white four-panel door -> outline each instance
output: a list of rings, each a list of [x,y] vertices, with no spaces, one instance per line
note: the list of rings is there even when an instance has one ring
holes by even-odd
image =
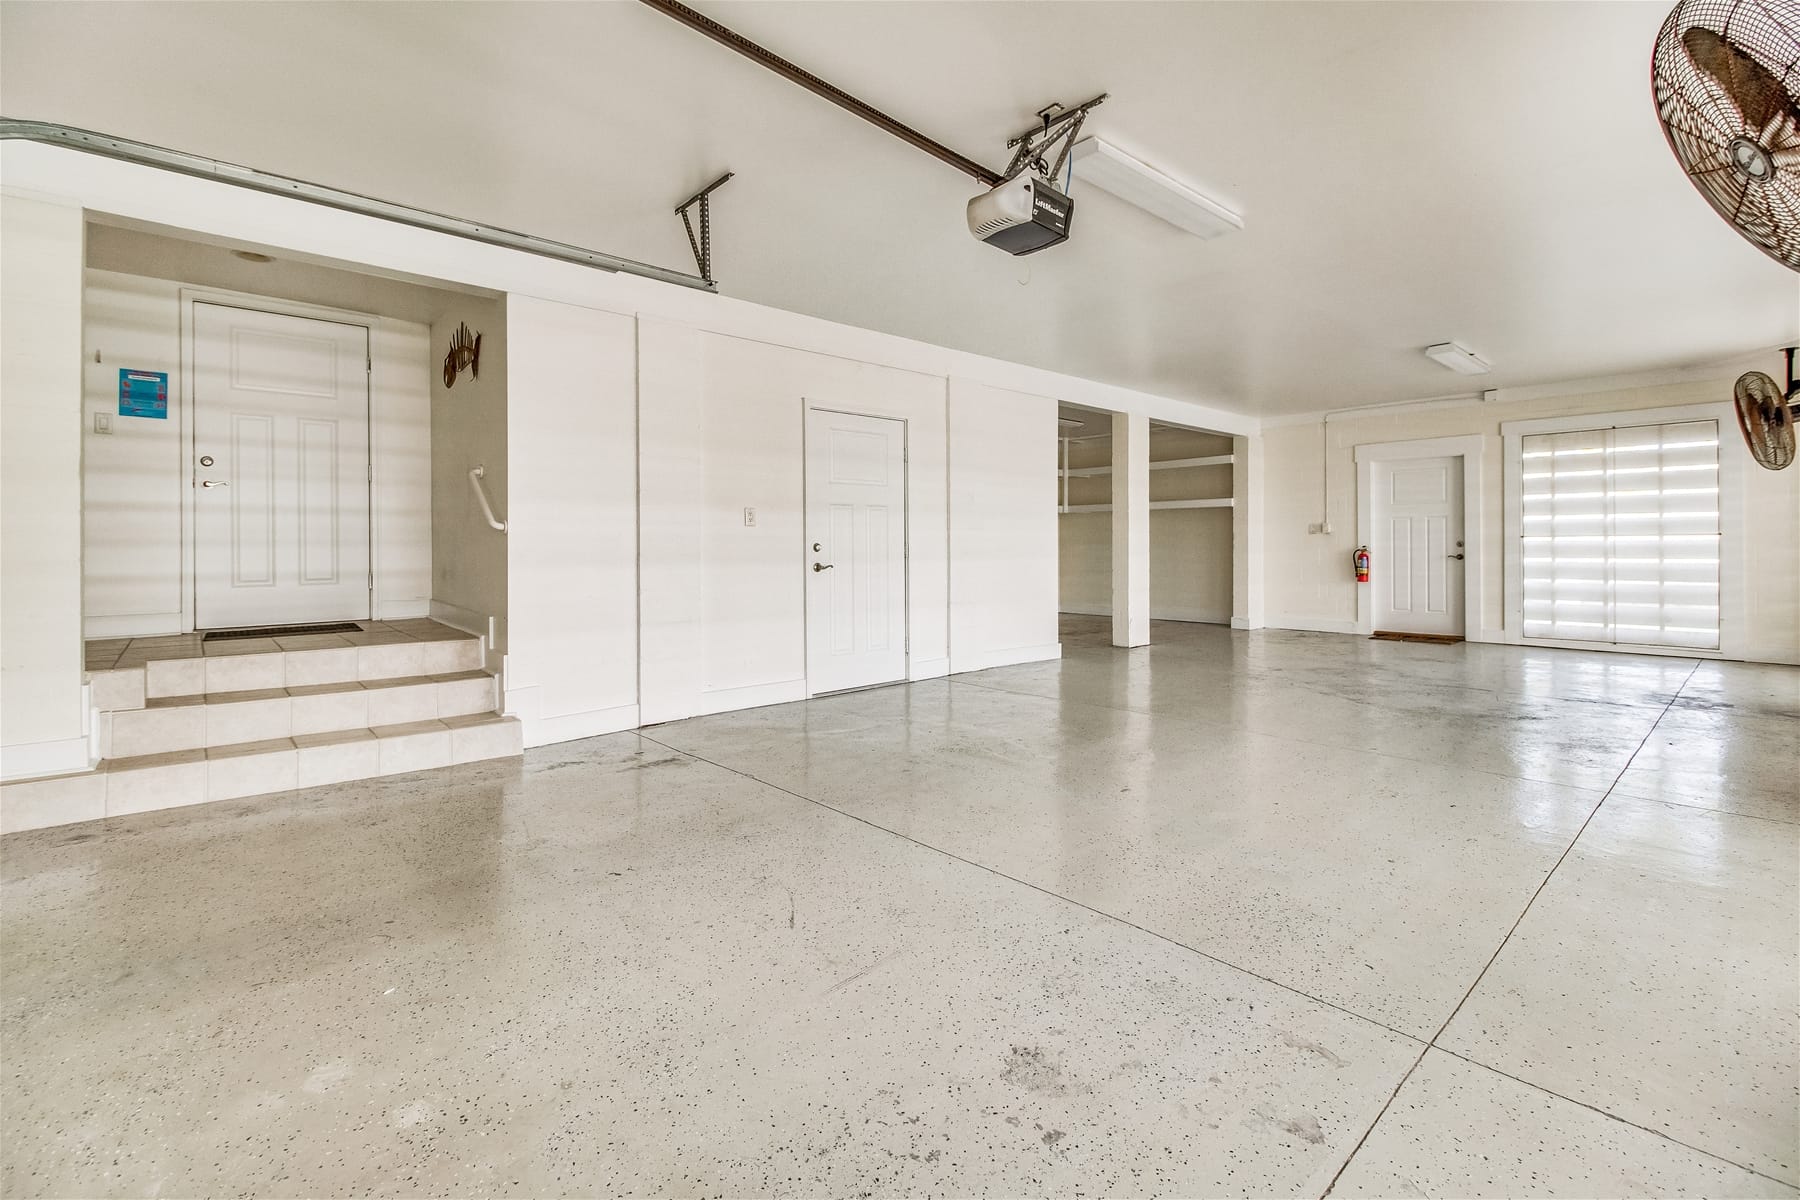
[[[1384,631],[1464,636],[1464,554],[1462,460],[1461,456],[1375,462],[1373,473],[1374,508],[1372,514],[1371,571],[1374,629]]]
[[[907,674],[905,523],[905,422],[819,409],[806,410],[806,552],[802,560],[806,581],[807,685],[812,695],[902,680]]]
[[[194,572],[196,628],[205,629],[363,619],[371,616],[368,331],[363,327],[200,302],[194,306],[193,389]]]

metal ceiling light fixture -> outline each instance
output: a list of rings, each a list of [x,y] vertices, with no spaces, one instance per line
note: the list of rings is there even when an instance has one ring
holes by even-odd
[[[1791,0],[1681,0],[1671,11],[1656,40],[1651,61],[1652,89],[1665,136],[1691,182],[1715,209],[1746,240],[1791,270],[1800,271],[1800,7]]]

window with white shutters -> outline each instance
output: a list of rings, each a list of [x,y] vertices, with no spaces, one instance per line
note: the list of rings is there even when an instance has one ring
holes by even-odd
[[[1716,650],[1720,644],[1720,494],[1718,422],[1708,420],[1527,435],[1521,439],[1523,628],[1525,637]]]

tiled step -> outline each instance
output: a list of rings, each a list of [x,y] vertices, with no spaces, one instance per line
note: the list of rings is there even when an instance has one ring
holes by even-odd
[[[490,713],[498,707],[496,679],[484,670],[466,670],[452,673],[331,682],[205,694],[146,698],[142,707],[117,709],[100,713],[100,752],[103,758],[123,758],[264,741],[272,739]]]
[[[106,760],[93,772],[0,785],[0,833],[208,802],[242,798],[328,783],[403,773],[522,754],[522,729],[517,719],[489,712],[371,727],[305,734],[220,746]]]
[[[129,640],[123,649],[90,650],[89,673],[93,706],[104,711],[139,708],[152,699],[451,674],[480,669],[485,665],[481,639],[429,621],[399,622],[363,633],[207,642],[194,635]]]

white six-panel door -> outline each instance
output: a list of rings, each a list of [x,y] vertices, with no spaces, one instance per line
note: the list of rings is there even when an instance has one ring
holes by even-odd
[[[200,302],[194,306],[193,367],[194,429],[192,457],[196,626],[202,629],[360,619],[371,616],[369,454],[368,332],[363,327]]]
[[[807,683],[809,695],[902,680],[907,672],[905,589],[905,423],[900,421],[810,408],[806,415],[806,545],[802,568],[806,575]]]
[[[1463,567],[1464,555],[1462,460],[1460,456],[1378,462],[1374,464],[1371,565],[1375,630],[1450,635],[1464,635]]]

